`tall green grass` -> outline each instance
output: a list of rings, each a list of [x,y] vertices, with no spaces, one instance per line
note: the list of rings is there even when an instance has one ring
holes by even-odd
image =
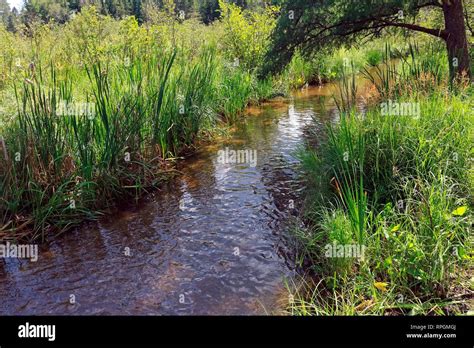
[[[416,94],[417,92],[428,93],[436,91],[439,86],[446,83],[444,73],[448,67],[445,55],[439,43],[434,43],[430,42],[422,47],[416,42],[410,42],[404,52],[393,48],[388,44],[386,44],[379,65],[363,68],[361,72],[375,87],[380,97],[384,99],[410,94]]]
[[[12,238],[23,236],[34,238],[64,231],[84,219],[97,217],[97,212],[112,205],[118,197],[138,196],[167,176],[169,170],[165,162],[191,150],[201,135],[215,125],[221,112],[219,102],[217,53],[214,46],[205,47],[192,62],[181,52],[157,50],[151,55],[136,58],[124,64],[109,64],[99,60],[86,63],[84,67],[90,86],[89,90],[76,90],[73,78],[68,73],[58,76],[54,62],[44,68],[40,65],[35,66],[23,80],[15,85],[19,118],[7,126],[5,133],[8,161],[2,161],[2,199],[1,214],[4,226],[1,237]],[[58,107],[61,103],[74,106],[78,103],[94,103],[94,113],[90,115],[72,110],[72,114],[60,114]],[[250,98],[248,91],[238,99],[229,93],[230,102],[239,106],[228,110],[229,116],[244,107]],[[245,76],[243,72],[238,71],[232,76]]]
[[[463,313],[463,302],[454,298],[464,298],[466,290],[464,283],[469,277],[467,270],[472,254],[472,192],[473,182],[471,156],[473,111],[472,107],[473,93],[472,87],[448,88],[447,69],[442,68],[443,61],[432,60],[433,52],[425,51],[418,57],[414,46],[409,56],[403,59],[397,67],[386,61],[376,72],[377,76],[368,76],[379,91],[378,103],[373,103],[364,114],[342,110],[339,124],[329,126],[327,139],[320,149],[304,151],[301,156],[303,168],[308,179],[308,196],[305,216],[308,228],[295,230],[300,262],[307,261],[319,281],[307,281],[302,286],[291,289],[297,299],[290,308],[293,314],[322,314]],[[362,243],[366,248],[364,259],[324,257],[324,246],[335,242],[342,244]],[[404,115],[382,114],[380,104],[389,98],[397,102],[419,103],[421,115]]]
[[[70,228],[84,219],[96,218],[102,211],[112,208],[117,200],[127,200],[131,197],[137,198],[166,179],[173,171],[174,160],[193,152],[199,140],[210,135],[214,129],[222,123],[235,123],[246,106],[268,98],[275,94],[276,87],[272,78],[262,81],[257,79],[255,73],[242,67],[231,64],[224,58],[223,49],[203,26],[195,39],[188,25],[176,26],[176,33],[181,41],[180,46],[161,35],[167,29],[160,25],[143,28],[130,18],[117,21],[99,15],[93,7],[81,11],[79,15],[62,27],[39,27],[33,34],[32,45],[9,33],[7,43],[17,38],[21,44],[19,52],[9,52],[2,67],[8,70],[8,77],[2,80],[3,92],[17,102],[8,106],[16,115],[0,124],[5,140],[8,159],[0,164],[2,193],[0,209],[1,225],[0,238],[43,238]],[[93,116],[75,112],[65,115],[58,114],[58,107],[61,103],[74,106],[83,103],[93,103]],[[16,68],[13,57],[22,55],[22,64]],[[69,45],[72,38],[80,44]]]

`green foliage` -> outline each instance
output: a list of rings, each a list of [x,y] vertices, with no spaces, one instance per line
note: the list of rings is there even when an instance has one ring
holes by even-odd
[[[308,56],[326,47],[335,48],[354,43],[359,39],[372,35],[372,37],[401,28],[406,31],[422,32],[444,40],[452,47],[456,46],[457,54],[463,66],[456,69],[449,65],[452,75],[455,69],[459,74],[463,70],[470,76],[469,60],[463,44],[465,35],[464,22],[460,23],[456,28],[428,27],[422,25],[436,23],[437,26],[440,20],[424,20],[419,14],[422,9],[424,14],[434,12],[441,16],[454,16],[453,10],[462,12],[461,0],[455,0],[456,4],[451,3],[442,6],[429,0],[418,0],[414,1],[400,0],[384,0],[367,2],[334,0],[321,2],[316,0],[297,0],[293,1],[284,1],[274,34],[272,45],[266,56],[266,62],[261,71],[262,76],[281,71],[291,60],[295,53],[300,52]],[[418,22],[414,25],[405,23],[407,18],[413,18]],[[450,59],[454,58],[452,49],[447,51]],[[375,62],[377,57],[370,58]],[[453,37],[460,37],[457,41]],[[465,52],[459,54],[460,49]]]
[[[9,237],[43,238],[69,228],[85,219],[94,218],[118,199],[137,198],[169,176],[172,161],[193,151],[195,144],[219,125],[221,121],[234,122],[247,105],[270,97],[274,92],[273,79],[259,81],[253,73],[241,66],[230,66],[224,58],[222,43],[218,40],[222,25],[207,26],[192,19],[181,22],[172,15],[175,10],[174,3],[168,2],[167,12],[157,12],[156,23],[144,26],[132,15],[118,21],[101,13],[96,6],[85,7],[64,25],[31,23],[28,36],[18,33],[9,33],[1,26],[2,59],[0,63],[2,103],[0,118],[9,160],[1,164],[2,203],[0,209],[2,223],[9,226]],[[65,114],[60,113],[61,105],[80,105],[91,102],[94,114],[92,118],[73,109]],[[68,208],[72,199],[76,208]]]
[[[0,0],[0,19],[4,26],[7,26],[10,13],[10,7],[7,1],[5,0]]]
[[[196,1],[192,0],[80,0],[61,1],[53,0],[26,0],[22,14],[25,23],[29,23],[35,18],[39,19],[44,23],[52,21],[59,23],[64,23],[72,19],[75,14],[90,6],[96,7],[100,14],[119,19],[129,16],[135,17],[139,24],[144,24],[155,16],[157,12],[161,12],[165,13],[174,19],[185,20],[192,18],[198,15],[204,24],[209,24],[221,17],[220,14],[219,0],[200,0]],[[230,3],[244,9],[260,10],[264,3],[258,0],[230,0]],[[14,16],[9,16],[6,10],[6,16],[1,16],[5,25],[7,25],[9,18],[14,22]],[[9,7],[5,0],[0,0],[0,11],[3,5],[9,13]]]
[[[366,66],[375,66],[383,61],[384,56],[383,53],[387,42],[389,42],[391,47],[398,52],[401,57],[406,50],[399,36],[391,38],[377,39],[359,46],[355,46],[331,50],[325,49],[313,54],[309,57],[304,55],[299,51],[296,51],[288,65],[283,71],[280,77],[290,88],[300,88],[307,84],[319,84],[338,79],[342,80],[351,75],[365,70]]]
[[[313,261],[314,272],[323,277],[320,284],[309,284],[297,292],[297,300],[292,308],[295,314],[386,314],[386,311],[425,313],[441,304],[452,287],[452,278],[456,270],[465,268],[472,251],[469,228],[472,223],[472,186],[474,182],[470,163],[473,115],[472,108],[472,88],[459,87],[456,91],[449,91],[447,69],[440,70],[438,64],[431,64],[431,57],[440,51],[429,46],[420,52],[413,48],[413,52],[397,66],[382,67],[379,72],[394,68],[397,73],[381,74],[386,83],[372,76],[372,81],[380,83],[377,101],[382,103],[388,100],[418,104],[420,108],[420,115],[396,115],[384,113],[382,104],[375,104],[363,115],[356,113],[342,114],[340,124],[329,126],[328,137],[320,149],[306,151],[301,154],[303,168],[307,174],[309,190],[306,215],[311,227],[307,231],[296,231],[301,257]],[[335,259],[322,257],[325,244],[334,243],[363,243],[366,248],[364,259],[345,258]]]
[[[246,11],[234,4],[227,3],[223,0],[219,0],[219,5],[221,9],[222,22],[224,23],[224,38],[223,36],[224,45],[227,56],[232,62],[236,62],[246,69],[255,69],[261,65],[270,43],[270,35],[276,23],[275,14],[278,7],[269,6],[261,11]]]
[[[199,12],[201,19],[205,24],[209,24],[213,22],[219,18],[220,16],[220,12],[219,1],[217,0],[202,0],[199,6]]]
[[[367,53],[367,61],[370,66],[376,66],[382,62],[383,56],[382,52],[379,51],[381,50],[374,49],[373,50],[369,50]]]

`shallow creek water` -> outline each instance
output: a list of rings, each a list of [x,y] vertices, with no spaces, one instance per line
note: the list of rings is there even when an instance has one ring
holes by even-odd
[[[297,214],[303,185],[297,177],[295,152],[308,138],[324,131],[325,124],[337,117],[331,97],[335,87],[331,84],[321,87],[312,87],[296,93],[289,99],[276,100],[247,110],[247,115],[236,126],[231,136],[200,149],[196,155],[179,164],[180,175],[139,205],[62,235],[45,247],[41,247],[37,263],[9,259],[0,262],[0,314],[105,314],[141,315],[210,314],[280,314],[286,298],[284,279],[291,280],[294,275],[293,267],[287,257],[285,238],[291,216]],[[234,164],[218,162],[218,150],[256,150],[258,162]]]

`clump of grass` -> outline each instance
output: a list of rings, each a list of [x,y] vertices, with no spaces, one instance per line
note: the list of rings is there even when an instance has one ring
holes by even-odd
[[[448,67],[445,55],[438,43],[430,43],[421,49],[418,43],[409,43],[405,53],[393,48],[387,43],[381,57],[380,64],[373,67],[367,67],[362,69],[362,73],[375,87],[381,99],[399,98],[404,95],[408,95],[420,93],[430,94],[434,92],[442,85],[446,85],[445,72]]]
[[[252,91],[252,78],[251,74],[235,67],[225,67],[221,72],[223,76],[222,82],[219,87],[221,90],[220,101],[221,99],[221,105],[220,112],[225,120],[231,123],[235,122],[238,115],[248,104]]]
[[[380,50],[376,49],[369,49],[366,54],[367,64],[370,66],[374,66],[374,67],[378,65],[382,62],[383,58],[383,54]]]
[[[354,64],[355,63],[351,62],[351,68],[348,72],[344,67],[341,73],[341,79],[337,81],[337,86],[339,93],[339,97],[334,97],[335,103],[340,112],[345,113],[349,113],[354,110],[356,106],[357,98],[357,94],[356,75],[354,71]]]

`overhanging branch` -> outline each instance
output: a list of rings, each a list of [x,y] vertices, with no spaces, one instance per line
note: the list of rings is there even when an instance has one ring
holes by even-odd
[[[387,26],[391,26],[404,28],[425,33],[441,38],[446,39],[447,35],[446,31],[442,29],[438,29],[428,28],[413,24],[396,22],[386,21],[388,20],[383,20],[381,21],[387,25]]]

